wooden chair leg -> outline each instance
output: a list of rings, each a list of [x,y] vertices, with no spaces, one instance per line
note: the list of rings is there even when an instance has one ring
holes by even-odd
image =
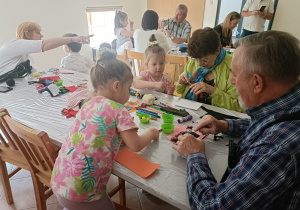
[[[121,188],[119,192],[120,204],[125,207],[126,207],[126,201],[125,186],[125,182],[122,178],[118,178],[119,184],[121,187]]]
[[[10,184],[9,180],[9,176],[7,170],[6,163],[2,160],[0,158],[0,175],[4,190],[5,194],[6,200],[9,205],[13,203],[13,198]]]
[[[47,210],[46,203],[46,197],[44,193],[44,186],[33,173],[31,173],[32,177],[33,184],[34,188],[35,195],[37,208],[39,210]]]

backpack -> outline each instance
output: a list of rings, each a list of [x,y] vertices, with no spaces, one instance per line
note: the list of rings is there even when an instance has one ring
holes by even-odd
[[[30,60],[27,60],[19,64],[12,70],[8,72],[3,74],[4,75],[0,75],[0,83],[2,83],[8,80],[8,79],[19,78],[23,78],[27,76],[27,75],[31,73],[32,66],[30,64]]]

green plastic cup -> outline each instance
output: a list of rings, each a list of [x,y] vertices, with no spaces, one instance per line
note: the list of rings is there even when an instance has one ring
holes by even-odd
[[[149,123],[150,119],[151,119],[151,115],[147,114],[140,114],[139,117],[141,123],[145,124]]]
[[[164,123],[172,123],[174,119],[174,115],[170,114],[163,114],[162,116]]]
[[[165,123],[161,125],[162,130],[165,134],[169,134],[173,132],[175,127],[173,124],[167,123]]]

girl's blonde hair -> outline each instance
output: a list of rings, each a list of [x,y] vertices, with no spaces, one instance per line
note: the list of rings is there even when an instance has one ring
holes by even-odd
[[[132,81],[133,79],[133,75],[132,75],[130,67],[124,62],[116,59],[116,54],[113,50],[105,48],[103,48],[99,50],[100,59],[97,62],[96,66],[91,69],[90,76],[90,80],[92,84],[94,93],[93,94],[94,97],[100,87],[101,88],[106,88],[107,83],[112,82],[110,81],[114,79],[117,80],[121,83],[122,86],[126,84],[128,81]]]
[[[226,17],[222,25],[223,29],[222,31],[222,35],[225,37],[231,37],[232,35],[232,29],[230,29],[230,22],[236,19],[241,19],[241,17],[239,13],[234,11],[234,12],[229,13]]]
[[[161,54],[164,58],[165,60],[165,51],[160,45],[159,47],[159,43],[158,43],[156,38],[154,34],[151,34],[149,38],[149,42],[148,46],[145,51],[145,57],[144,62],[147,63],[149,62],[151,54]]]
[[[29,39],[29,38],[26,34],[26,33],[30,33],[34,31],[39,32],[41,31],[41,29],[40,25],[35,22],[24,22],[20,24],[17,29],[16,35],[17,39]]]

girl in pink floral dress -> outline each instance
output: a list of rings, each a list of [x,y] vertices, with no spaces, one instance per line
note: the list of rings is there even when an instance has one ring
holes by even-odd
[[[149,81],[157,83],[162,82],[166,85],[157,91],[172,95],[175,89],[169,76],[165,74],[163,74],[165,66],[165,52],[163,48],[159,46],[159,44],[156,39],[154,34],[152,34],[149,39],[149,45],[145,51],[145,57],[144,61],[147,68],[147,70],[142,71],[137,79],[138,80]],[[154,88],[150,88],[148,89],[152,89]]]
[[[122,139],[129,149],[135,152],[139,151],[145,147],[152,139],[157,140],[159,136],[159,131],[154,128],[148,130],[142,135],[137,135],[137,127],[132,118],[123,104],[129,100],[129,89],[132,83],[133,78],[130,68],[123,62],[115,59],[116,55],[112,52],[108,50],[104,50],[95,68],[91,69],[90,76],[94,91],[94,97],[84,104],[77,115],[68,137],[63,144],[55,163],[52,175],[51,184],[53,191],[56,195],[61,205],[67,209],[73,210],[82,209],[106,209],[104,210],[116,209],[106,192],[106,186],[111,173],[113,163]]]

